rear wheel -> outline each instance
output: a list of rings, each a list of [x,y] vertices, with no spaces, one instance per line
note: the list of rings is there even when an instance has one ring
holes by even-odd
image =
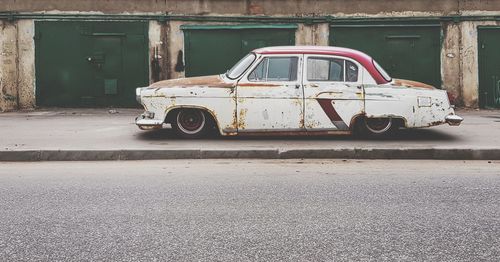
[[[373,134],[380,135],[385,134],[391,130],[392,126],[392,119],[390,118],[367,118],[369,119],[365,119],[365,126],[368,131]]]
[[[198,109],[180,109],[177,113],[174,119],[172,127],[176,130],[177,134],[184,138],[200,138],[206,135],[207,131],[207,119],[204,112]]]
[[[386,136],[394,131],[396,126],[392,118],[363,118],[358,124],[358,134],[365,136],[377,137]]]

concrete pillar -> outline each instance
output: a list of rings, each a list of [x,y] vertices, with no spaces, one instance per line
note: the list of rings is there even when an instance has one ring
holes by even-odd
[[[17,109],[19,99],[17,85],[18,72],[17,47],[17,26],[15,22],[0,21],[0,111],[9,111]]]
[[[463,106],[462,96],[461,75],[460,48],[461,36],[460,38],[461,30],[460,24],[451,22],[443,25],[443,33],[444,39],[441,54],[441,66],[442,88],[446,90],[451,94],[453,102],[458,106]]]
[[[329,30],[330,28],[328,23],[323,23],[321,24],[315,24],[311,25],[299,24],[296,33],[296,40],[295,38],[296,45],[308,45],[329,46]]]
[[[17,84],[19,99],[19,103],[18,107],[21,109],[34,109],[36,101],[35,78],[35,54],[34,31],[34,20],[20,20],[17,22],[18,36],[18,84]]]
[[[168,71],[168,78],[180,78],[185,77],[185,71],[177,72],[176,69],[176,65],[179,63],[183,63],[185,66],[184,56],[185,55],[184,50],[184,36],[183,31],[179,28],[184,24],[189,24],[181,21],[170,21],[168,25],[168,31],[166,32],[168,41],[168,49],[167,54],[169,58]],[[184,55],[183,54],[181,61],[179,61],[179,52],[182,51]]]
[[[149,59],[150,63],[149,65],[150,79],[150,83],[154,82],[153,70],[151,61],[153,61],[155,54],[155,49],[157,50],[157,54],[160,68],[159,76],[159,80],[163,80],[167,78],[167,73],[169,70],[167,61],[171,58],[167,53],[167,49],[166,28],[165,24],[157,21],[149,21]]]

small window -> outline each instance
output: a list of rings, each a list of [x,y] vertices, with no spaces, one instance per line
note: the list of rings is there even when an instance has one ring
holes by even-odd
[[[256,55],[252,53],[250,53],[233,66],[226,74],[227,77],[231,79],[235,79],[241,76],[250,66],[254,61],[256,57]]]
[[[298,57],[265,57],[259,64],[248,76],[249,81],[261,81],[265,82],[270,81],[297,81],[297,71]]]
[[[345,82],[358,82],[358,67],[353,62],[341,59],[333,58],[325,58],[314,57],[308,58],[307,65],[307,77],[308,81],[324,81]]]
[[[346,60],[346,82],[358,82],[358,69],[357,65],[350,61]]]

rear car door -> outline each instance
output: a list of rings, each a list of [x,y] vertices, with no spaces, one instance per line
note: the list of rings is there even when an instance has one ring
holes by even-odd
[[[348,131],[350,127],[351,121],[354,116],[363,113],[364,107],[362,76],[362,66],[353,60],[341,57],[322,55],[306,55],[304,58],[304,70],[303,79],[305,108],[304,123],[307,131]]]

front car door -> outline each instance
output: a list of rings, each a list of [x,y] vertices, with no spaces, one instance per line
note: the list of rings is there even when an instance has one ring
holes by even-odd
[[[322,55],[306,55],[304,58],[304,72],[303,77],[305,105],[305,114],[304,123],[307,131],[349,131],[351,122],[353,117],[364,112],[364,104],[362,78],[363,68],[359,63],[353,60],[341,57]]]
[[[301,72],[302,55],[267,55],[261,57],[254,67],[238,82],[237,89],[237,124],[238,132],[258,132],[303,131],[303,112],[304,108],[303,97],[303,91],[300,78]]]

